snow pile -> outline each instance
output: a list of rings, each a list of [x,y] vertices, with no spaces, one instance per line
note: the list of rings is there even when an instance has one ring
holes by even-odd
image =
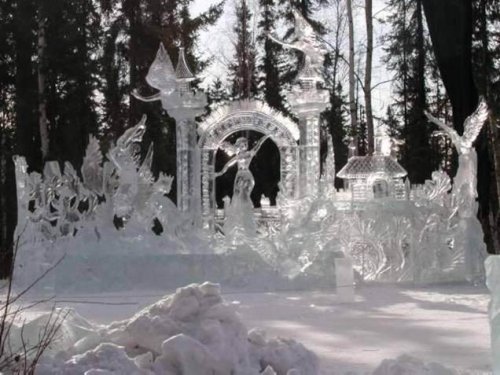
[[[73,335],[70,340],[66,339],[67,349],[45,359],[37,368],[37,375],[80,374],[90,375],[103,374],[222,375],[230,374],[239,375],[275,374],[280,375],[300,374],[305,375],[315,375],[319,373],[318,357],[294,340],[269,338],[263,332],[255,330],[249,332],[231,307],[223,302],[219,285],[208,283],[200,284],[193,284],[177,290],[175,294],[167,296],[139,312],[128,320],[113,323],[104,327],[96,327],[92,330],[79,330],[87,333],[79,338]],[[74,321],[81,325],[81,318],[70,313],[66,327]]]
[[[490,255],[485,262],[485,266],[487,277],[486,284],[491,293],[491,299],[489,307],[489,314],[491,338],[491,344],[493,356],[493,369],[495,373],[500,373],[500,295],[500,255]]]
[[[373,375],[454,375],[465,374],[456,370],[445,367],[443,365],[436,363],[426,363],[419,359],[407,355],[403,355],[395,359],[384,359],[382,362],[373,373]]]

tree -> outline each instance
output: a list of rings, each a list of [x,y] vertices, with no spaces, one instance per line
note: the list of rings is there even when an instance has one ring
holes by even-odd
[[[332,137],[333,147],[335,151],[334,157],[336,168],[339,168],[347,163],[347,157],[348,151],[346,141],[347,143],[348,124],[346,120],[346,99],[343,93],[343,89],[340,81],[335,88],[330,88],[330,108],[321,114],[321,118],[324,125],[331,135]],[[323,137],[321,147],[322,145],[322,162],[326,157],[326,137]],[[335,177],[335,187],[340,189],[343,185],[343,180]]]
[[[437,2],[429,0],[423,0],[424,8],[436,58],[443,80],[453,108],[453,124],[458,133],[462,134],[464,121],[475,109],[478,102],[478,92],[474,80],[474,72],[472,46],[474,24],[472,2],[467,0],[454,1],[444,0]],[[488,137],[488,128],[486,127],[479,136],[476,145],[478,156],[478,174],[479,218],[483,226],[489,252],[497,252],[499,243],[498,232],[494,233],[498,227],[498,213],[495,213],[494,194],[491,189],[493,165],[489,156],[492,147]],[[453,22],[450,22],[450,14],[454,15]]]
[[[352,0],[347,0],[346,5],[347,3],[348,26],[349,34],[349,58],[348,62],[349,72],[349,107],[351,127],[351,132],[354,133],[358,126],[357,110],[355,94],[356,87],[355,74],[355,53],[354,30],[353,11],[352,4]]]
[[[246,0],[242,0],[236,6],[236,23],[234,29],[236,36],[235,52],[234,61],[230,68],[230,72],[232,80],[232,96],[237,99],[243,99],[250,98],[256,95],[257,90],[256,75],[256,56],[253,35],[250,23],[252,18],[252,15],[247,5]]]
[[[412,183],[422,183],[429,178],[436,166],[433,162],[435,158],[430,157],[432,150],[430,142],[430,134],[432,130],[425,117],[424,111],[427,107],[427,93],[426,80],[427,58],[428,52],[425,41],[425,30],[423,24],[422,4],[421,0],[411,2],[406,0],[391,0],[388,4],[392,12],[387,21],[391,24],[391,32],[384,38],[388,45],[385,50],[388,67],[394,74],[395,95],[396,99],[395,108],[395,114],[401,118],[402,128],[400,133],[404,143],[401,162],[408,172],[408,177]]]
[[[5,0],[0,0],[0,33],[3,37],[0,41],[0,49],[4,52],[0,58],[0,94],[0,279],[8,275],[13,240],[12,235],[17,220],[15,192],[16,192],[14,169],[12,158],[15,152],[16,128],[15,130],[16,107],[13,99],[15,95],[16,72],[15,48],[14,31],[16,26],[13,17],[15,9],[11,1]]]
[[[363,87],[366,111],[367,143],[368,143],[368,154],[372,154],[374,146],[374,129],[372,105],[372,69],[373,47],[373,9],[372,0],[365,0],[365,15],[367,38],[365,67],[364,86]]]
[[[207,91],[208,103],[209,110],[213,109],[216,105],[224,102],[229,99],[229,94],[223,83],[220,78],[217,78],[209,87]]]
[[[272,107],[278,110],[285,112],[285,99],[282,94],[282,73],[279,68],[280,60],[280,54],[281,50],[280,46],[269,39],[268,35],[274,32],[277,19],[277,12],[274,0],[259,0],[261,12],[261,19],[259,23],[260,33],[257,40],[263,45],[263,57],[259,65],[260,79],[259,88],[262,88],[264,92],[264,100]]]

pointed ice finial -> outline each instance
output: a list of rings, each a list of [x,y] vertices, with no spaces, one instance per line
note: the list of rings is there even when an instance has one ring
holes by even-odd
[[[358,156],[358,148],[356,142],[356,138],[354,137],[350,137],[350,142],[348,146],[348,159],[352,158],[350,157]]]
[[[180,47],[179,52],[179,56],[177,65],[176,70],[176,75],[178,91],[182,94],[188,93],[191,89],[190,84],[191,81],[195,80],[195,77],[190,70],[187,64],[185,56],[185,49],[182,47]]]
[[[161,43],[154,61],[150,67],[147,75],[146,80],[150,86],[159,90],[164,94],[171,94],[175,90],[176,86],[176,74],[174,70],[173,65],[169,56],[162,42]]]
[[[184,47],[180,47],[179,52],[179,56],[177,65],[175,73],[176,73],[176,78],[179,80],[188,80],[190,81],[195,79],[195,77],[188,67],[185,56],[185,51]]]
[[[379,126],[376,131],[374,139],[374,155],[390,156],[391,154],[391,143],[392,145],[391,139],[387,134],[385,130],[382,126]]]

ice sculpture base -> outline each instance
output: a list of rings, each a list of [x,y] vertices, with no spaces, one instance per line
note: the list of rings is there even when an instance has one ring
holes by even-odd
[[[62,263],[55,269],[52,277],[44,280],[40,289],[49,292],[53,290],[56,295],[69,294],[121,292],[134,290],[138,291],[171,290],[187,284],[201,282],[208,279],[225,285],[226,290],[250,291],[256,292],[327,289],[334,290],[336,285],[335,262],[322,266],[330,272],[320,273],[314,271],[301,273],[293,279],[283,276],[267,264],[258,254],[250,252],[243,253],[235,252],[231,254],[147,254],[127,255],[111,254],[94,254],[90,256],[73,254],[66,256]]]

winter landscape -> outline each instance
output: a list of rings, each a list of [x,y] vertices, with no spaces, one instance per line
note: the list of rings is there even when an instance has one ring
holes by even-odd
[[[499,135],[500,3],[481,0],[297,0],[272,0],[0,1],[4,55],[1,78],[0,233],[3,277],[0,316],[0,374],[164,374],[169,375],[500,374],[500,140]]]

